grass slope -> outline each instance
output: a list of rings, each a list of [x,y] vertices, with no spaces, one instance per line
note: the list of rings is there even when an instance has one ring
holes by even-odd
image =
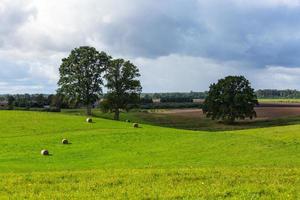
[[[283,199],[292,199],[299,198],[300,152],[300,125],[233,131],[218,132],[188,131],[144,125],[137,129],[132,128],[130,123],[118,122],[102,119],[94,119],[95,123],[87,124],[84,117],[59,114],[15,111],[0,111],[0,198],[31,199],[46,199],[119,198],[140,199],[144,198],[183,199],[197,199],[202,198],[221,199],[225,198],[240,199],[274,199],[275,197]],[[51,156],[46,157],[40,156],[40,150],[45,148],[50,150]],[[68,138],[72,144],[64,145],[60,144],[61,138]]]
[[[167,127],[172,128],[188,130],[209,131],[213,132],[220,131],[227,131],[249,129],[270,127],[274,127],[300,124],[300,114],[293,116],[284,116],[284,109],[283,112],[282,117],[269,118],[265,119],[258,119],[241,121],[237,121],[234,125],[226,124],[204,117],[202,117],[200,113],[196,115],[194,114],[190,115],[188,114],[182,115],[184,114],[178,115],[166,114],[160,110],[144,110],[143,112],[135,111],[134,110],[129,112],[120,112],[120,120],[125,121],[128,119],[135,122],[163,127]],[[112,120],[114,116],[113,113],[104,113],[97,109],[93,109],[93,113],[94,117],[103,118]],[[61,111],[66,114],[84,116],[86,111],[83,109],[66,109]],[[269,110],[263,111],[267,113],[273,113]]]

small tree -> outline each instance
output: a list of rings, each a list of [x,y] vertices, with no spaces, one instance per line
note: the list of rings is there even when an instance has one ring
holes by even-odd
[[[10,95],[7,97],[8,101],[8,108],[9,110],[13,110],[14,108],[15,98],[11,95]]]
[[[35,98],[37,108],[38,107],[43,107],[45,104],[46,103],[46,99],[43,94],[38,94]]]
[[[139,100],[139,95],[142,89],[140,81],[135,78],[140,76],[138,68],[129,61],[125,61],[122,59],[116,59],[111,61],[107,69],[105,76],[104,76],[107,82],[106,85],[108,92],[106,96],[106,100],[102,102],[105,104],[103,111],[109,111],[114,112],[114,119],[119,120],[120,109],[125,109],[126,111],[130,110],[129,105],[135,103]]]
[[[87,115],[91,115],[92,104],[98,99],[100,94],[102,94],[102,90],[101,86],[103,83],[102,78],[102,74],[105,70],[110,59],[110,56],[103,52],[99,53],[95,48],[91,47],[79,47],[71,51],[70,55],[66,58],[62,59],[62,63],[59,70],[60,74],[60,78],[58,83],[59,87],[58,92],[68,98],[76,101],[85,105]]]
[[[250,87],[250,83],[245,77],[241,76],[228,76],[223,79],[220,79],[217,84],[212,84],[203,105],[203,111],[207,117],[214,119],[221,119],[226,122],[233,123],[236,119],[240,119],[251,118],[256,117],[256,113],[253,106],[258,105],[257,97],[254,91],[255,90]]]

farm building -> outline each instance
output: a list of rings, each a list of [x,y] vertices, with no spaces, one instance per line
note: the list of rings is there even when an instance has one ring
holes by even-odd
[[[8,101],[0,101],[0,109],[6,109],[8,106]]]
[[[193,103],[203,103],[204,101],[204,99],[193,99]]]
[[[155,103],[160,103],[161,101],[161,99],[159,98],[155,99],[152,99],[152,102]]]

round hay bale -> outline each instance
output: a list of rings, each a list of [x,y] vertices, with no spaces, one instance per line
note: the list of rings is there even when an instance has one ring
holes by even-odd
[[[127,119],[126,122],[129,122],[127,123],[131,122],[131,121]]]
[[[62,144],[68,144],[69,143],[67,139],[62,139]]]
[[[133,126],[135,128],[139,128],[139,124],[138,123],[134,123]]]
[[[49,151],[47,150],[43,150],[40,152],[42,153],[40,154],[45,156],[49,155]]]
[[[93,119],[92,121],[92,118],[87,118],[86,121],[88,123],[92,123]]]

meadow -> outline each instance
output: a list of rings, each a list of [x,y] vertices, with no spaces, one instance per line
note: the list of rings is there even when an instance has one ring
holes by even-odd
[[[271,99],[265,98],[267,99],[259,99],[258,101],[261,103],[300,103],[300,99],[298,98],[269,98]]]
[[[86,123],[84,116],[62,113],[51,113],[16,111],[0,111],[0,199],[152,199],[295,199],[300,198],[300,136],[300,125],[294,125],[230,131],[195,131],[174,129],[142,124],[140,128],[133,128],[132,123],[120,122],[99,118],[94,118],[94,123]],[[41,156],[40,151],[47,148],[50,152],[50,156]],[[68,138],[71,144],[65,145],[61,144],[61,138]]]

